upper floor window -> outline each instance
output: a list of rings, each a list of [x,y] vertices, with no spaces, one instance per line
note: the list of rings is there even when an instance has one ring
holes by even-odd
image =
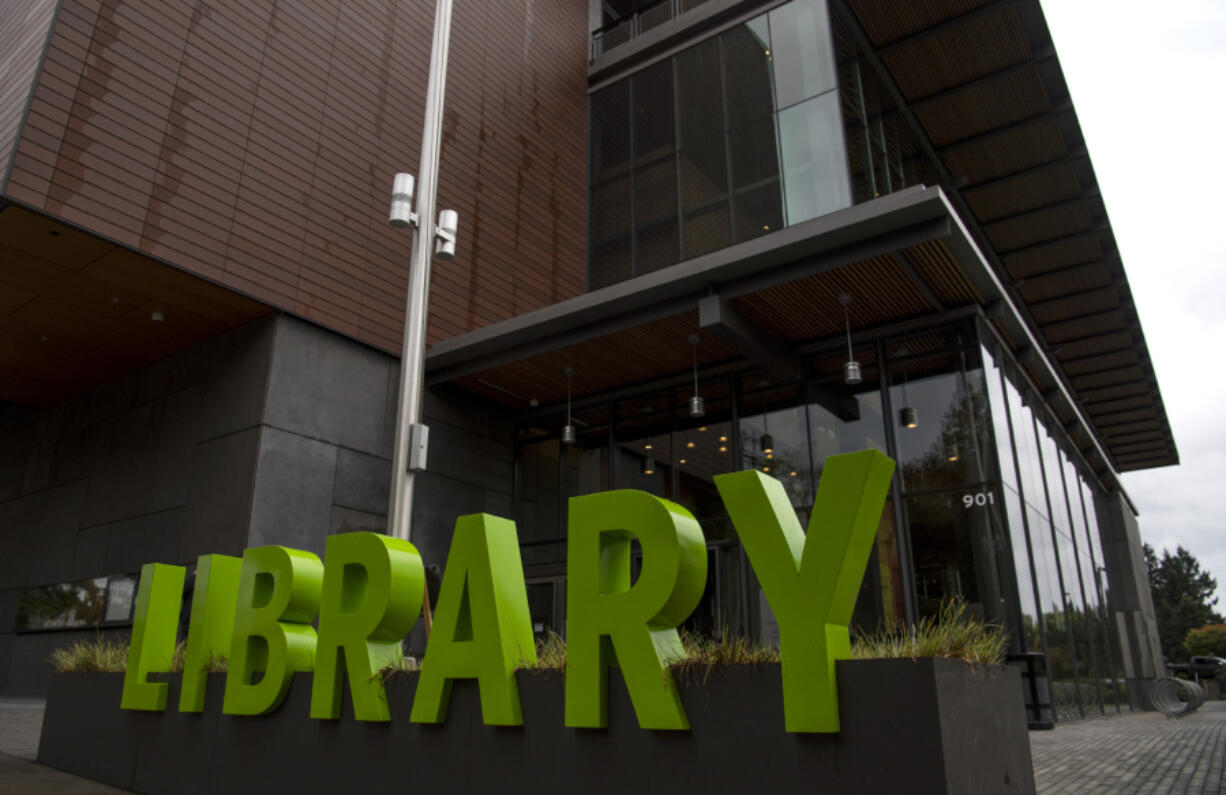
[[[825,0],[794,0],[716,34],[592,94],[590,102],[589,287],[596,289],[775,231],[922,181],[925,171],[902,118],[844,33],[831,23]]]

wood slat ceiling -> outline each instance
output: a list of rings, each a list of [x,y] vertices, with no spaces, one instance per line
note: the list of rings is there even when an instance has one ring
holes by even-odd
[[[30,405],[51,405],[81,390],[92,388],[269,312],[267,306],[79,230],[11,204],[0,211],[0,400]],[[161,323],[152,322],[153,312],[161,313]]]
[[[1093,171],[1038,0],[924,0],[907,4],[886,0],[836,0],[857,22],[947,172],[947,191],[956,192],[1003,283],[1007,284],[1062,374],[1118,471],[1178,464],[1179,456]]]
[[[836,299],[841,292],[854,296],[848,312],[854,328],[878,326],[932,314],[936,309],[919,285],[902,270],[899,257],[911,262],[932,294],[945,307],[982,302],[944,241],[930,241],[903,248],[893,256],[872,257],[838,268],[746,294],[730,302],[747,321],[778,341],[795,344],[838,335],[844,328],[842,308]],[[577,399],[688,372],[692,366],[691,348],[686,338],[692,333],[699,333],[698,364],[704,368],[743,360],[745,355],[700,330],[697,311],[689,311],[490,368],[455,380],[463,387],[509,405],[524,407],[533,399],[542,405],[562,403],[567,395],[566,366],[576,368],[572,394]],[[840,369],[845,358],[840,355],[831,365],[832,371]],[[867,369],[872,363],[872,355],[865,351],[862,362]],[[825,365],[811,362],[822,373]]]

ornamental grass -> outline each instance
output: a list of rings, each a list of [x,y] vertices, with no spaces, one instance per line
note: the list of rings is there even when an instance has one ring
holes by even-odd
[[[127,643],[100,637],[91,641],[77,641],[53,651],[47,659],[56,673],[77,672],[125,672],[128,650]]]

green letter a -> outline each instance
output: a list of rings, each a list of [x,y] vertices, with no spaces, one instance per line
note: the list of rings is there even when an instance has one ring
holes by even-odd
[[[515,522],[485,514],[458,517],[442,583],[434,626],[430,636],[410,718],[416,723],[438,723],[445,722],[452,681],[458,678],[476,678],[479,684],[483,721],[490,725],[522,725],[523,719],[514,672],[519,663],[534,664],[536,656]]]

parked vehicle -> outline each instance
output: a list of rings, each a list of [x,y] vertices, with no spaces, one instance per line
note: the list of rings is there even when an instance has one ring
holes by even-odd
[[[1222,667],[1226,665],[1226,659],[1213,656],[1193,656],[1188,663],[1166,663],[1168,674],[1175,677],[1193,679],[1212,679],[1217,677]]]

